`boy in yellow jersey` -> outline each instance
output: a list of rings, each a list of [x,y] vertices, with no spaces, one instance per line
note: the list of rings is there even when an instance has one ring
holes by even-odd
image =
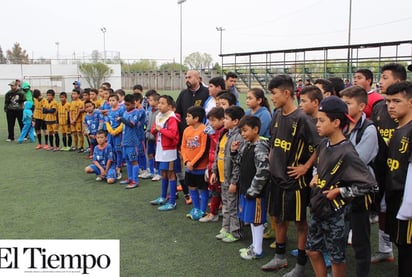
[[[44,149],[48,150],[59,151],[59,138],[58,134],[57,115],[57,103],[54,99],[55,95],[55,91],[53,89],[49,89],[47,92],[47,100],[44,104],[42,109],[45,116],[45,121],[47,128],[48,133],[49,135],[49,139],[50,147]],[[53,147],[53,136],[55,139],[56,146]]]
[[[90,90],[90,101],[91,101],[95,104],[95,108],[98,109],[100,108],[103,102],[103,99],[99,97],[98,90],[93,88],[91,89]]]
[[[35,122],[35,127],[34,127],[38,141],[38,145],[36,146],[36,150],[42,149],[42,139],[41,134],[42,130],[45,140],[44,148],[47,149],[48,147],[48,137],[47,128],[44,120],[43,107],[44,103],[48,101],[42,97],[40,90],[36,89],[33,92],[34,107],[33,118]]]
[[[80,94],[79,91],[74,89],[72,92],[72,101],[70,105],[70,122],[71,132],[74,138],[74,143],[72,148],[71,146],[71,151],[73,151],[77,150],[80,152],[84,152],[83,146],[84,142],[84,139],[82,131],[82,110],[84,109],[84,105],[83,101],[79,98]]]
[[[70,122],[69,114],[70,112],[70,103],[67,102],[67,93],[65,92],[61,92],[59,96],[60,98],[60,104],[59,102],[57,106],[58,118],[58,124],[59,130],[62,135],[63,147],[59,150],[64,151],[69,151],[70,149],[71,143]]]

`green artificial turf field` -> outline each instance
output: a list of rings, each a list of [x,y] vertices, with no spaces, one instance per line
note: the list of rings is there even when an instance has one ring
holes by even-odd
[[[120,239],[121,276],[273,276],[273,273],[262,272],[259,267],[271,259],[275,251],[269,248],[270,241],[264,241],[264,252],[265,256],[262,260],[244,261],[239,257],[238,249],[248,246],[252,242],[249,227],[245,227],[245,239],[229,245],[215,239],[222,223],[200,223],[189,220],[184,215],[192,208],[184,204],[183,194],[177,201],[177,210],[167,212],[159,212],[156,207],[149,205],[149,201],[159,196],[160,190],[160,182],[141,180],[140,187],[132,190],[126,190],[119,184],[110,185],[95,181],[95,176],[85,174],[83,170],[90,162],[84,154],[69,152],[53,152],[34,149],[35,144],[27,143],[21,144],[4,142],[7,137],[5,113],[0,112],[0,168],[1,172],[0,187],[0,239]],[[371,276],[396,276],[396,263],[385,263],[371,266]],[[296,246],[296,233],[294,225],[290,224],[288,239],[288,253]],[[348,246],[348,269],[347,276],[355,276],[353,250]],[[288,254],[289,269],[278,271],[274,276],[281,276],[294,266],[296,259]],[[377,250],[377,224],[372,226],[373,251]],[[315,276],[309,262],[306,268],[307,276]],[[0,98],[0,105],[3,106],[4,98]],[[245,103],[243,94],[241,103]]]

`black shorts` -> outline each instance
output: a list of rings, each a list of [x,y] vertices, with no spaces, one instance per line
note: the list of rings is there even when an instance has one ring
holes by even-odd
[[[403,191],[391,191],[389,192],[385,192],[385,197],[387,209],[386,210],[386,219],[385,232],[390,235],[391,241],[395,242],[398,245],[412,244],[412,235],[411,237],[412,229],[412,220],[400,220],[396,218],[396,217],[401,205],[403,197]]]
[[[295,190],[293,189],[289,190],[280,188],[277,184],[271,184],[272,188],[270,191],[269,212],[270,216],[274,216],[278,218],[283,221],[296,221],[294,222],[306,221],[307,208],[309,203],[310,192],[308,187],[301,189]]]
[[[35,119],[35,124],[34,128],[36,131],[43,130],[47,130],[47,127],[45,121],[41,119]]]
[[[208,188],[208,183],[205,181],[204,174],[199,175],[190,173],[186,171],[185,174],[185,183],[186,185],[191,187],[195,187],[200,190],[207,190]]]

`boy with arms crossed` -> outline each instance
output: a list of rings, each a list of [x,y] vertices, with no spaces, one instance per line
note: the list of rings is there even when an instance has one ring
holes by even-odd
[[[318,142],[318,137],[310,118],[301,110],[294,105],[294,83],[289,75],[278,75],[269,82],[269,89],[271,93],[271,99],[276,109],[271,126],[270,155],[271,183],[269,202],[269,215],[275,217],[276,227],[276,242],[275,257],[260,269],[265,270],[275,270],[289,266],[285,256],[286,248],[287,221],[294,221],[297,228],[298,242],[298,250],[297,263],[294,269],[284,276],[292,276],[296,277],[303,276],[304,267],[307,262],[307,257],[305,251],[305,246],[307,235],[306,209],[309,201],[309,183],[312,177],[311,167],[314,161],[314,150]]]
[[[58,120],[59,130],[62,135],[63,147],[59,150],[64,151],[70,151],[71,143],[70,122],[69,116],[70,110],[70,103],[67,102],[67,93],[62,91],[59,95],[60,101],[61,102],[57,104]]]
[[[345,254],[347,237],[345,230],[345,206],[349,198],[365,195],[378,187],[376,181],[365,164],[359,157],[352,143],[346,139],[343,133],[343,129],[351,119],[348,114],[348,108],[342,100],[335,96],[330,96],[322,101],[319,108],[317,127],[319,135],[326,137],[318,146],[316,150],[316,165],[317,173],[311,181],[312,190],[310,199],[311,213],[308,238],[306,245],[307,252],[317,277],[327,276],[326,266],[323,258],[322,251],[326,250],[332,262],[332,275],[336,277],[345,276],[346,271]]]
[[[40,90],[36,89],[33,92],[34,108],[33,117],[35,122],[35,126],[34,127],[38,141],[38,144],[35,149],[38,150],[43,148],[46,149],[49,147],[48,144],[48,138],[47,127],[44,120],[43,110],[43,106],[47,101],[46,99],[42,97]],[[44,146],[42,146],[41,132],[43,131],[45,142]]]
[[[83,147],[84,141],[82,130],[83,121],[82,123],[82,114],[81,110],[83,110],[84,106],[84,105],[83,101],[79,98],[80,94],[80,92],[79,91],[74,89],[72,92],[72,100],[70,104],[70,119],[71,131],[72,135],[74,138],[74,144],[72,148],[71,147],[71,151],[76,151],[77,149],[79,153],[84,151]]]
[[[47,100],[43,105],[43,113],[45,116],[45,121],[47,128],[47,130],[49,135],[49,139],[50,147],[46,149],[48,150],[59,151],[59,141],[57,119],[57,104],[55,100],[54,99],[55,95],[55,91],[51,89],[46,92],[47,96]],[[56,145],[57,146],[53,147],[53,137],[55,137],[55,141]]]
[[[406,178],[408,166],[411,159],[412,149],[409,144],[412,137],[412,83],[407,81],[402,81],[389,87],[386,92],[387,95],[386,100],[388,112],[392,118],[397,120],[398,126],[389,142],[388,148],[387,169],[385,193],[385,197],[387,206],[386,217],[386,230],[392,240],[398,246],[398,276],[403,277],[410,276],[412,269],[412,222],[411,218],[405,218],[397,215],[402,202],[405,186],[412,184],[406,184]]]

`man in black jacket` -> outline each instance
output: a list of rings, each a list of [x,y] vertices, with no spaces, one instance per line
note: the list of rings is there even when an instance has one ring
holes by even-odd
[[[14,141],[14,129],[16,118],[17,120],[21,131],[23,125],[22,119],[23,113],[23,107],[25,99],[24,95],[20,89],[16,80],[14,80],[8,85],[12,88],[6,93],[5,98],[4,110],[6,113],[8,129],[8,138],[6,141],[10,142]]]

